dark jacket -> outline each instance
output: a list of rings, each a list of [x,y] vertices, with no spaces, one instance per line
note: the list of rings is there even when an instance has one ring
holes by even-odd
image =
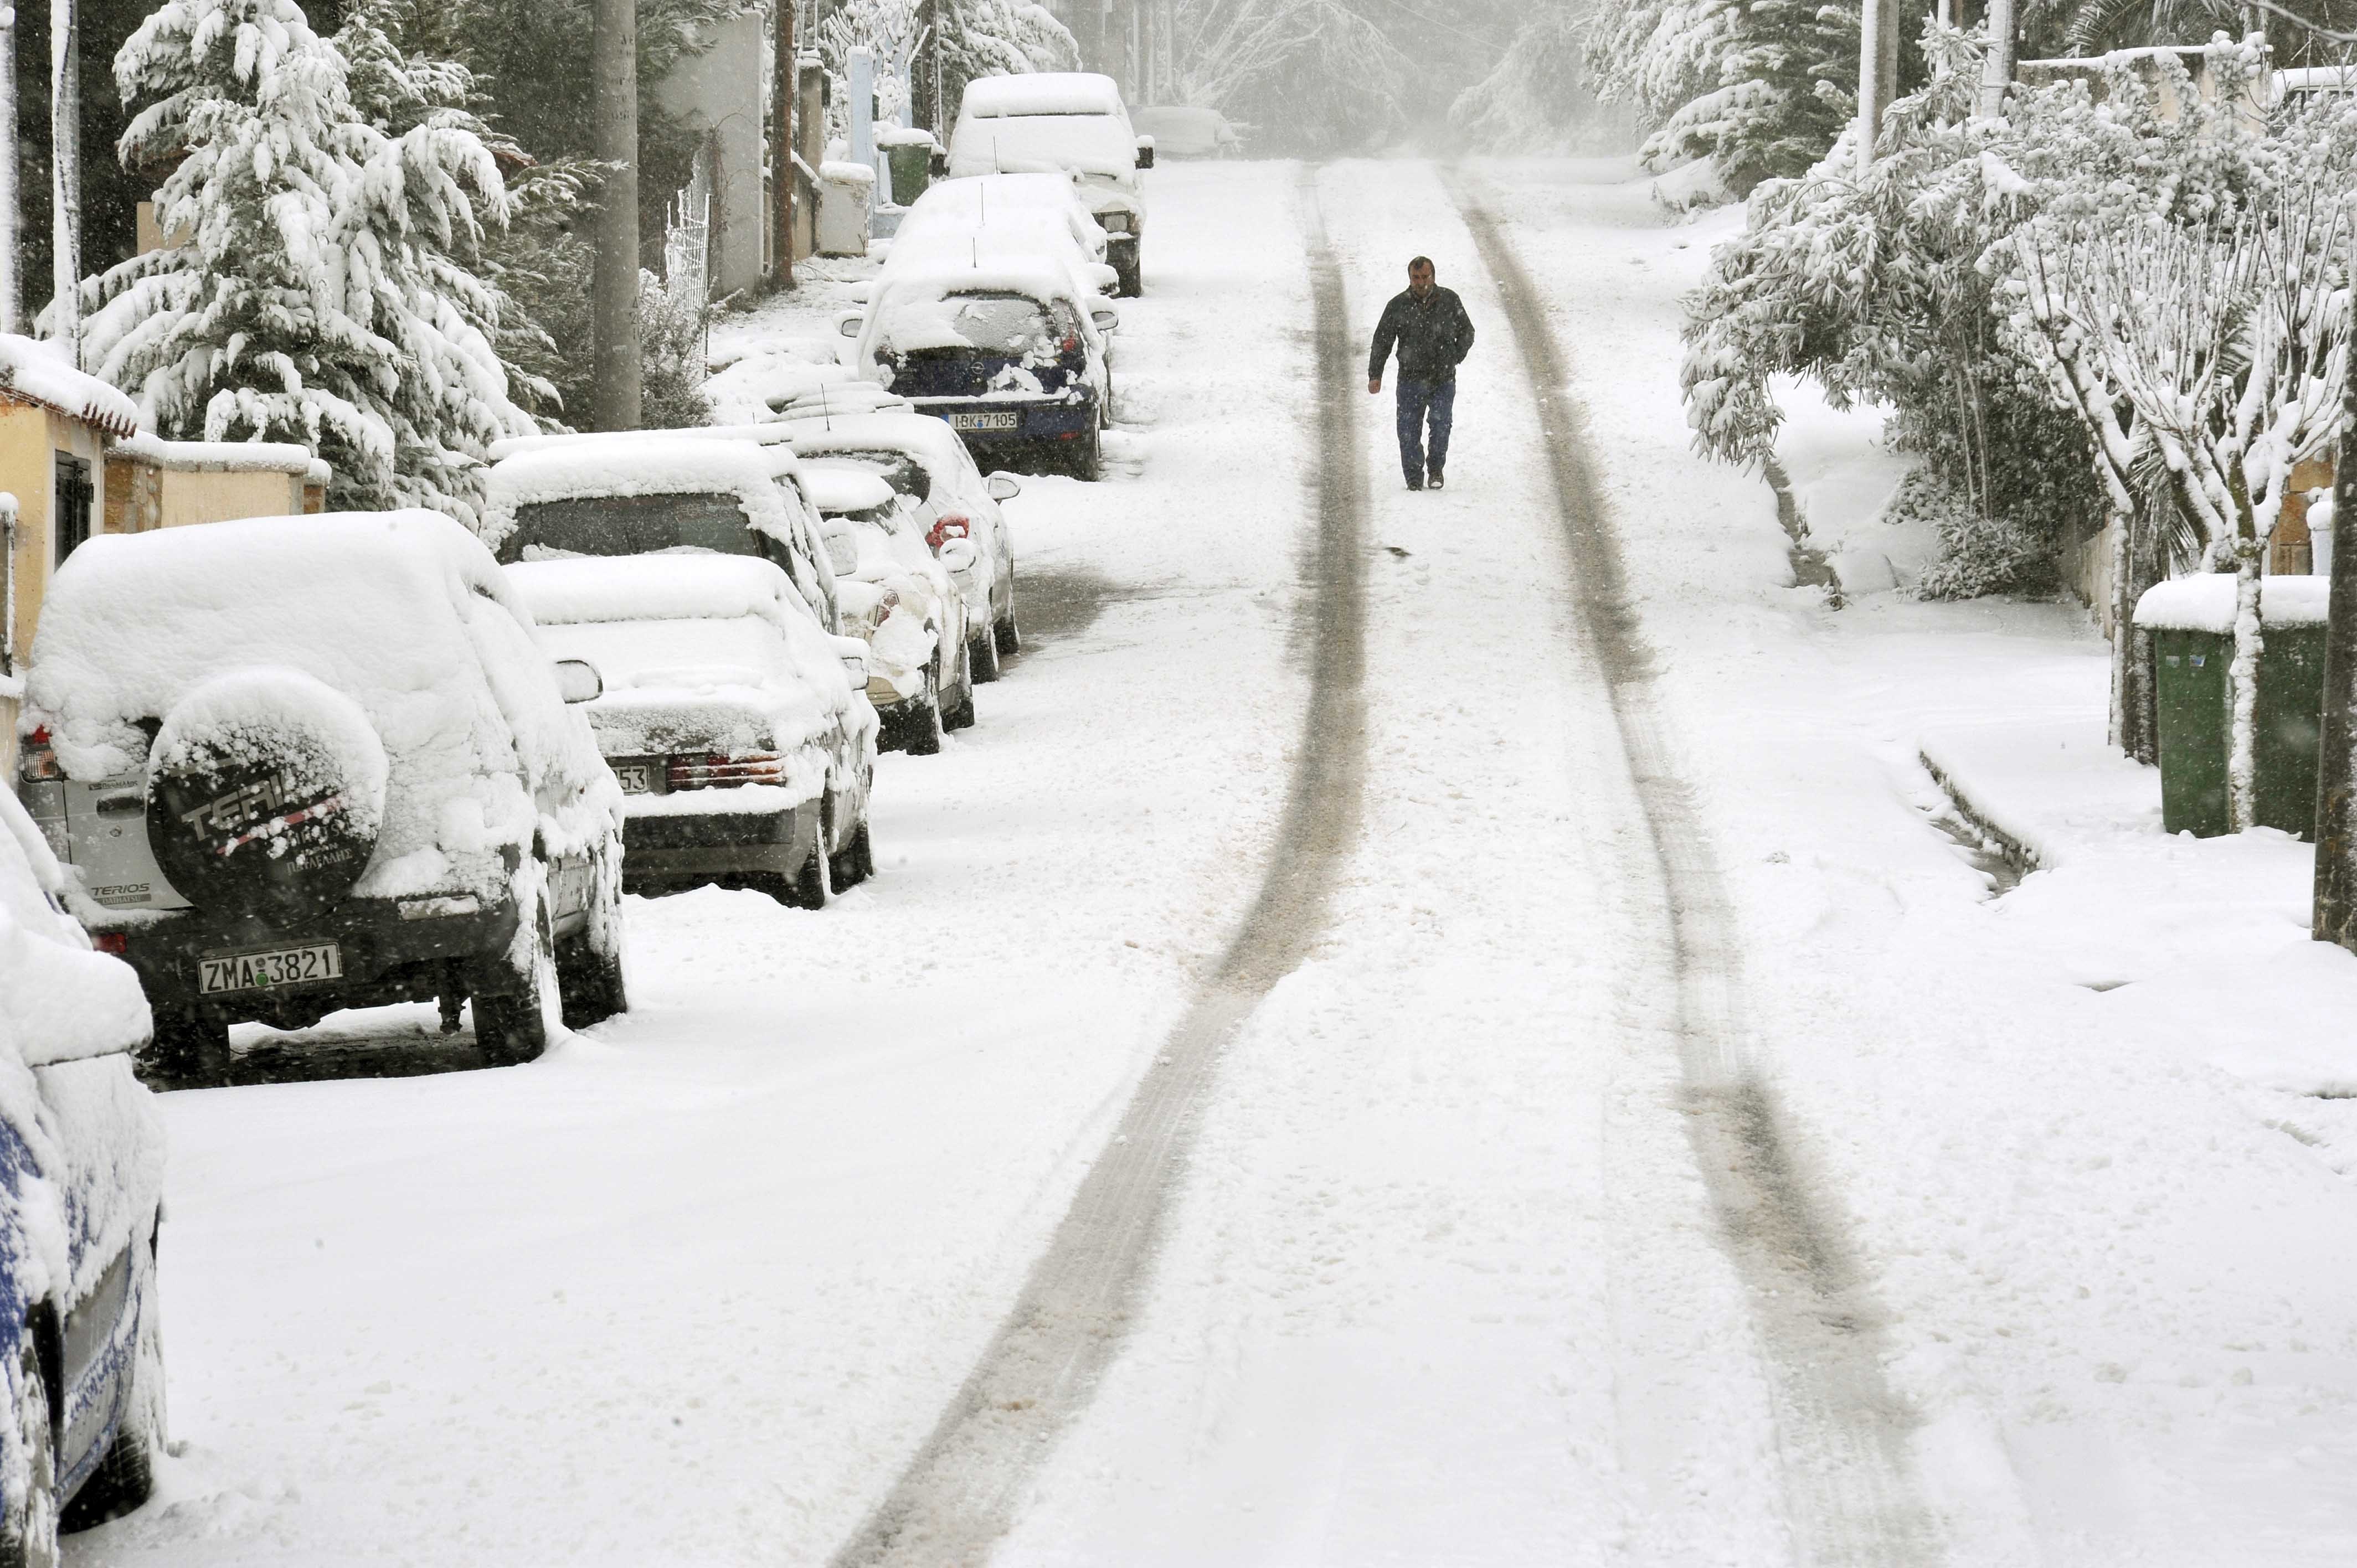
[[[1396,342],[1401,380],[1419,381],[1452,381],[1457,366],[1469,354],[1476,332],[1458,295],[1451,290],[1436,286],[1427,300],[1419,302],[1411,291],[1403,291],[1386,305],[1376,328],[1369,367],[1369,381],[1380,380]]]

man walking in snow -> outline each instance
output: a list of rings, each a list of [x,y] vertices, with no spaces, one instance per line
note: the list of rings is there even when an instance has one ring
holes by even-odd
[[[1436,285],[1434,263],[1419,256],[1408,263],[1409,287],[1388,302],[1376,327],[1369,367],[1369,393],[1380,393],[1385,366],[1396,344],[1399,364],[1396,413],[1401,461],[1407,489],[1442,489],[1453,417],[1456,371],[1474,344],[1474,328],[1457,294]]]

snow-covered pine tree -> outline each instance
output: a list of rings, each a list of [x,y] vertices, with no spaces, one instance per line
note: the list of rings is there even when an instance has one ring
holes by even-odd
[[[1744,194],[1765,178],[1799,176],[1818,163],[1854,114],[1860,27],[1856,5],[1809,0],[1728,0],[1718,53],[1718,85],[1672,112],[1642,149],[1647,163],[1661,167],[1708,156],[1730,189]]]
[[[1597,124],[1597,93],[1581,57],[1584,10],[1566,0],[1534,7],[1491,72],[1458,96],[1449,110],[1450,124],[1472,145],[1491,151],[1527,153],[1569,146]]]
[[[492,441],[535,428],[514,402],[490,336],[498,329],[495,294],[468,265],[488,220],[504,222],[508,201],[491,155],[475,132],[426,118],[393,137],[355,111],[343,55],[313,30],[295,0],[167,0],[126,43],[115,60],[119,90],[138,110],[117,149],[127,162],[186,154],[156,196],[160,223],[192,235],[188,244],[139,255],[87,285],[86,350],[98,371],[138,398],[167,435],[295,441],[309,446],[332,466],[331,502],[341,507],[432,506],[472,521],[479,488],[475,467]]]

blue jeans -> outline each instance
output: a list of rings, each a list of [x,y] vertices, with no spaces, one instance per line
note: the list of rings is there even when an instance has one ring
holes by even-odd
[[[1403,474],[1409,486],[1422,486],[1428,471],[1437,475],[1445,469],[1453,419],[1456,380],[1415,381],[1402,377],[1396,386],[1397,431]],[[1429,449],[1427,454],[1425,436],[1428,416]]]

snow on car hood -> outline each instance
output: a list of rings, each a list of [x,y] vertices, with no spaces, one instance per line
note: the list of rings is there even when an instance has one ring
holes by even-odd
[[[140,723],[161,720],[200,684],[232,671],[283,665],[352,700],[382,739],[389,766],[385,809],[375,852],[355,891],[369,897],[459,890],[499,897],[508,884],[507,856],[542,837],[554,854],[576,853],[619,824],[620,798],[583,718],[562,704],[547,661],[532,642],[529,618],[484,546],[467,529],[440,513],[413,510],[232,521],[133,535],[100,535],[78,548],[51,582],[32,654],[23,727],[47,726],[66,775],[91,782],[141,770],[149,746]]]

